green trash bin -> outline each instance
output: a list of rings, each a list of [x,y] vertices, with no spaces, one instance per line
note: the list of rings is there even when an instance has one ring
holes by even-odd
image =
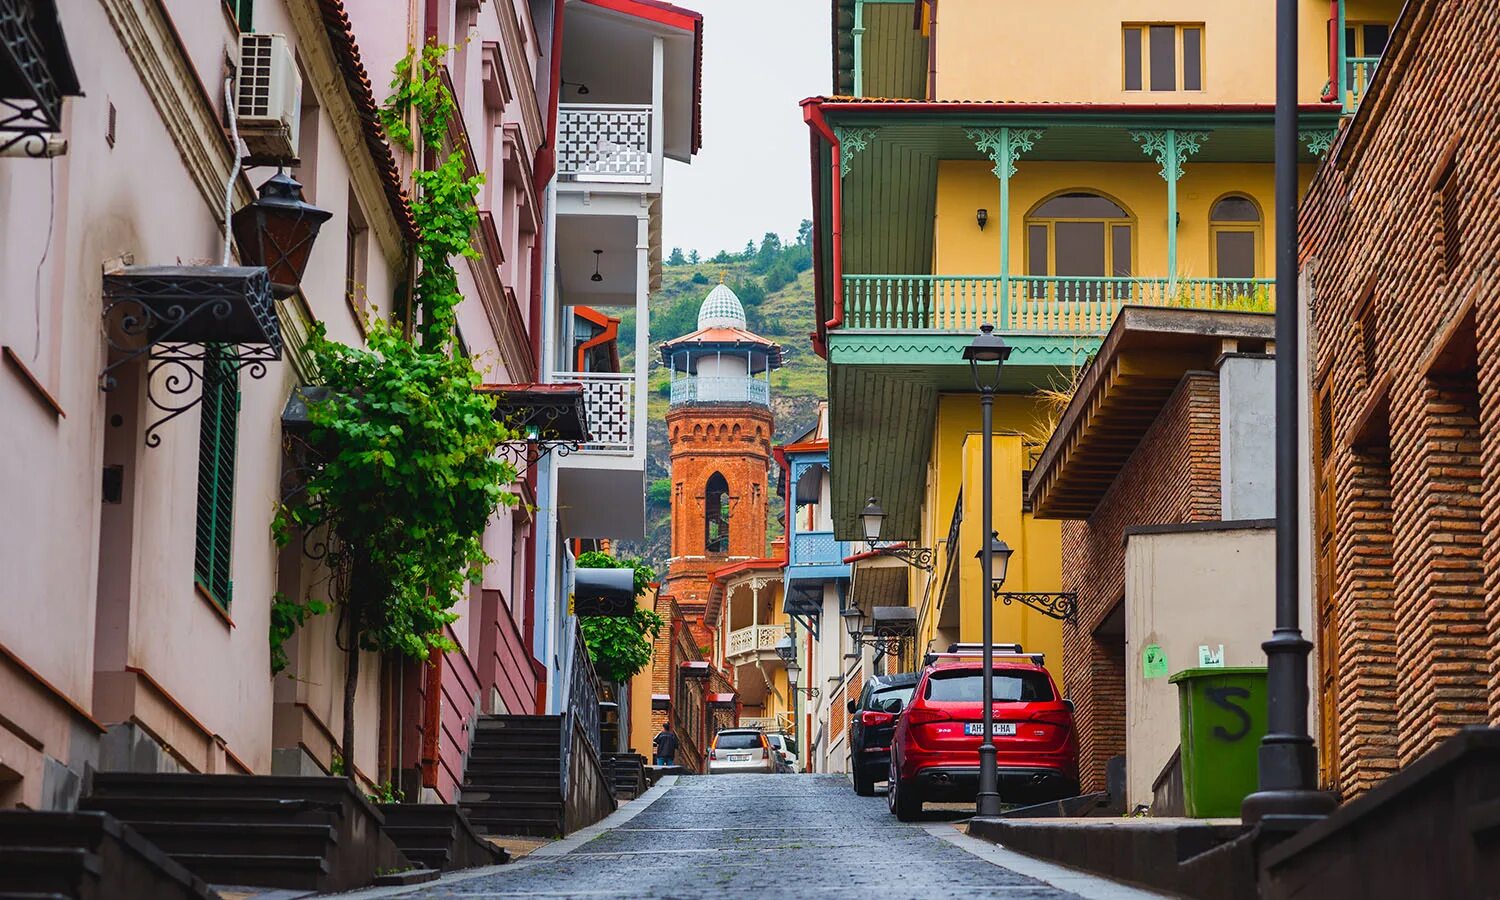
[[[1180,754],[1186,815],[1195,818],[1239,818],[1242,800],[1257,789],[1259,747],[1267,727],[1267,671],[1265,667],[1190,668],[1172,675],[1168,681],[1179,686]]]

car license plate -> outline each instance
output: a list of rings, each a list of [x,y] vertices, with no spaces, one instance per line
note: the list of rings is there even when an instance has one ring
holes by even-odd
[[[748,754],[729,754],[727,758],[729,762],[742,762],[749,761],[750,757]]]
[[[1016,733],[1016,723],[992,723],[992,734],[996,736],[1014,736]],[[983,723],[968,723],[965,727],[965,735],[983,735]]]

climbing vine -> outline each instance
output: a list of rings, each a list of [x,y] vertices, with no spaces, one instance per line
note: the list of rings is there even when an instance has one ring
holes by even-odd
[[[599,676],[606,681],[623,682],[642,671],[651,661],[653,643],[665,623],[654,611],[637,606],[629,616],[588,616],[579,618],[580,627],[592,661]],[[598,551],[590,551],[579,555],[575,563],[578,568],[628,568],[634,571],[634,589],[637,597],[643,595],[655,580],[657,574],[641,560],[632,558],[618,559],[610,554]]]
[[[518,434],[495,416],[495,399],[475,391],[481,377],[454,341],[454,309],[461,299],[452,258],[474,254],[470,239],[478,220],[474,202],[480,179],[464,177],[464,159],[456,152],[441,152],[454,102],[439,77],[438,59],[447,48],[431,47],[400,62],[382,118],[394,142],[412,150],[412,124],[420,139],[413,206],[418,236],[412,251],[417,265],[414,318],[422,340],[410,341],[400,327],[378,319],[368,324],[365,346],[350,346],[328,338],[321,323],[313,328],[305,350],[324,392],[308,402],[312,456],[302,490],[280,506],[272,529],[280,546],[300,535],[309,554],[322,560],[330,574],[320,587],[324,596],[297,602],[279,596],[273,605],[272,638],[273,667],[287,663],[279,643],[324,607],[338,610],[340,647],[348,653],[342,759],[354,760],[354,699],[360,651],[391,652],[415,659],[454,648],[444,629],[457,618],[452,607],[488,561],[481,538],[495,509],[518,502],[504,487],[516,479],[515,467],[496,456],[497,447]]]
[[[394,144],[417,156],[419,164],[413,175],[415,192],[411,207],[420,237],[414,250],[419,270],[415,281],[414,304],[424,348],[436,350],[452,339],[454,309],[462,298],[453,264],[454,257],[479,257],[471,241],[479,222],[475,199],[484,181],[482,173],[466,177],[466,161],[459,149],[446,149],[450,119],[456,114],[454,102],[441,77],[441,62],[451,47],[432,44],[403,58],[396,66],[391,95],[380,111],[382,123]],[[418,129],[414,135],[411,126],[414,120]]]

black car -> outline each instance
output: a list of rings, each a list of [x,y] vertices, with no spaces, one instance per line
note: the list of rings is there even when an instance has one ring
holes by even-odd
[[[876,781],[885,780],[888,773],[891,741],[895,730],[896,718],[910,699],[919,678],[918,673],[903,673],[871,678],[864,686],[857,700],[849,699],[851,768],[856,793],[861,796],[873,796]]]

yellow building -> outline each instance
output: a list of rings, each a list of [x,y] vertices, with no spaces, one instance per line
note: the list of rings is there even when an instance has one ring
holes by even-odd
[[[1034,520],[1022,504],[1024,479],[1059,410],[1046,393],[1068,394],[1075,370],[1092,355],[1121,307],[1132,304],[1267,310],[1272,308],[1274,21],[1264,0],[1069,0],[1024,4],[974,0],[836,0],[833,37],[835,95],[803,101],[812,143],[817,328],[813,346],[828,361],[830,505],[835,538],[861,539],[860,513],[872,496],[886,513],[881,542],[900,541],[916,566],[890,553],[862,554],[854,563],[850,600],[868,617],[877,606],[916,606],[917,632],[909,654],[886,667],[914,667],[923,651],[981,639],[979,401],[963,351],[981,324],[993,324],[1011,347],[995,408],[994,528],[1015,551],[996,611],[995,640],[1047,653],[1053,674],[1063,678],[1062,629],[1094,633],[1104,621],[1058,621],[1063,598],[1014,596],[1060,592],[1063,547],[1057,523]],[[1373,72],[1400,0],[1304,0],[1300,36],[1300,143],[1305,182]]]

